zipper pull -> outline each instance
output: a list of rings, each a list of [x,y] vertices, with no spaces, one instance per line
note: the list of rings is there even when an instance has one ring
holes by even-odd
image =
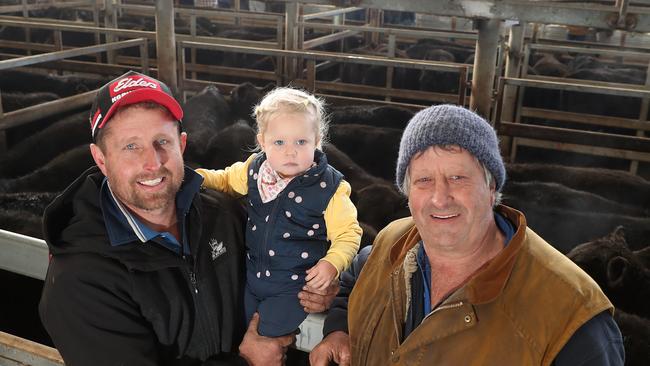
[[[197,284],[197,281],[195,273],[192,271],[190,271],[189,274],[191,283],[194,289],[194,292],[196,293],[200,292],[198,290]]]

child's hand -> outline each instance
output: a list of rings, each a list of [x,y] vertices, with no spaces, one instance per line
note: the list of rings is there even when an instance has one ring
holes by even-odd
[[[337,274],[336,268],[330,263],[324,260],[320,260],[316,265],[306,271],[307,275],[306,277],[306,281],[310,287],[320,290],[325,290],[335,278]]]

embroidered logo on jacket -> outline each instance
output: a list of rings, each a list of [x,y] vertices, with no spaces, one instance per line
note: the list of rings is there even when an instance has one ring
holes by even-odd
[[[209,243],[209,244],[211,248],[211,252],[212,260],[214,260],[219,257],[225,253],[226,253],[226,248],[223,243],[224,242],[219,242],[215,239],[211,239]]]

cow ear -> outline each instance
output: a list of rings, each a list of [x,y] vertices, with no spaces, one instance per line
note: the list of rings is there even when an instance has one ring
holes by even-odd
[[[629,266],[629,262],[625,257],[617,256],[610,259],[607,264],[607,280],[609,288],[620,288],[623,286],[624,282]]]
[[[623,226],[619,224],[610,235],[610,238],[614,241],[618,243],[620,243],[624,245],[627,245],[625,237],[625,231]]]

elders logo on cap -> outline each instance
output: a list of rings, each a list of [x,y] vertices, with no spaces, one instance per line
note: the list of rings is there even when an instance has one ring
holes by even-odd
[[[98,129],[102,129],[112,115],[119,109],[118,107],[147,101],[159,104],[169,110],[173,117],[180,122],[183,116],[183,112],[180,106],[173,96],[169,88],[163,83],[157,80],[142,74],[132,71],[130,71],[125,74],[111,81],[99,89],[92,107],[90,119],[93,140],[95,139]]]

